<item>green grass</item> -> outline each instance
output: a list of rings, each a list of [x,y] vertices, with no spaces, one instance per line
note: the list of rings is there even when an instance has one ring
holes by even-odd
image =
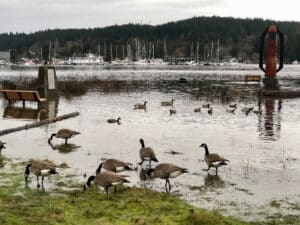
[[[51,224],[80,225],[110,225],[114,224],[121,225],[193,225],[225,225],[292,224],[299,224],[299,218],[278,216],[270,219],[269,223],[249,223],[241,221],[231,217],[225,217],[214,211],[210,211],[193,207],[182,200],[169,194],[138,188],[119,187],[117,193],[111,193],[107,195],[94,186],[83,192],[82,185],[72,181],[72,177],[53,177],[49,180],[45,179],[45,185],[55,184],[55,189],[43,191],[39,191],[35,188],[24,188],[23,166],[19,166],[11,172],[4,172],[0,170],[0,177],[5,179],[5,183],[0,181],[0,225],[19,225],[27,224],[34,225],[38,224],[45,225]],[[64,191],[63,187],[78,188],[75,190]],[[33,176],[30,182],[36,183]]]

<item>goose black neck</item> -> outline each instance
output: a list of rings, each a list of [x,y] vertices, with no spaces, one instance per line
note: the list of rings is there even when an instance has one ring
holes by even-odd
[[[32,164],[28,164],[26,167],[25,171],[25,175],[29,175],[30,173],[29,167],[30,168]]]
[[[204,146],[205,151],[205,155],[209,155],[209,151],[207,145]]]
[[[96,172],[96,174],[100,173],[102,168],[103,163],[100,163],[100,164],[97,169]]]
[[[145,147],[144,140],[142,139],[140,139],[140,143],[141,143],[143,149]]]
[[[95,178],[95,176],[90,176],[87,181],[86,185],[89,186],[91,185],[91,183]]]
[[[56,133],[52,133],[49,139],[50,140],[52,140],[55,135],[56,137]]]

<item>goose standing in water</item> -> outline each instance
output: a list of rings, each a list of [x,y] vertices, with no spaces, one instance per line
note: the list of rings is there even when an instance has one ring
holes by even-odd
[[[119,117],[116,119],[108,119],[107,122],[110,123],[118,123],[120,126],[120,122],[121,118]]]
[[[210,108],[210,104],[208,102],[207,104],[203,104],[202,107],[203,108]]]
[[[67,144],[68,139],[78,134],[79,134],[81,133],[73,130],[67,129],[61,129],[56,133],[51,134],[50,138],[48,139],[48,143],[50,143],[53,138],[53,137],[65,139],[65,144]]]
[[[196,113],[201,112],[201,107],[197,107],[199,108],[195,108],[194,111]]]
[[[133,164],[125,162],[115,159],[107,159],[105,162],[101,163],[96,171],[96,173],[99,173],[101,170],[101,168],[106,169],[104,170],[115,172],[115,173],[120,172],[127,170],[131,170],[130,166]]]
[[[230,108],[225,110],[227,111],[225,112],[230,113],[235,113],[236,108]]]
[[[227,165],[226,161],[230,161],[222,157],[215,153],[209,153],[209,151],[207,146],[204,142],[200,147],[203,147],[205,150],[205,155],[204,159],[208,167],[207,171],[209,171],[211,167],[217,168],[216,169],[216,176],[218,173],[218,167],[225,165]]]
[[[3,149],[7,148],[5,147],[6,143],[5,143],[0,140],[0,156],[1,154],[2,149]]]
[[[161,102],[161,106],[173,106],[173,104],[175,100],[175,99],[170,100],[172,101],[167,101]]]
[[[171,185],[169,179],[171,178],[175,178],[180,175],[184,173],[186,173],[189,171],[185,168],[182,168],[176,165],[168,163],[161,163],[156,166],[155,169],[151,169],[147,170],[147,174],[149,177],[152,173],[155,177],[162,179],[165,179],[166,181],[165,186],[166,192],[170,192],[171,190]]]
[[[26,165],[24,176],[25,176],[25,181],[27,185],[28,181],[28,178],[31,172],[36,176],[37,180],[37,186],[38,188],[40,187],[39,180],[40,175],[42,178],[42,185],[43,187],[44,177],[47,176],[54,174],[58,174],[57,170],[56,172],[55,164],[52,162],[48,160],[31,160],[31,162],[30,163]]]
[[[178,112],[174,109],[170,109],[170,117],[172,114],[176,114]]]
[[[145,140],[141,139],[140,138],[141,148],[139,152],[140,157],[141,159],[141,163],[140,161],[139,165],[142,165],[145,160],[148,160],[149,162],[149,166],[151,169],[151,161],[158,162],[158,161],[154,152],[152,148],[150,147],[145,147],[144,141]]]
[[[106,192],[107,195],[108,193],[108,188],[113,186],[114,188],[114,192],[116,192],[116,186],[120,184],[127,183],[131,183],[127,179],[122,176],[110,171],[106,171],[100,172],[101,171],[101,167],[100,170],[94,177],[94,175],[89,177],[85,185],[84,186],[84,190],[91,186],[91,182],[94,182],[95,184],[104,188]]]
[[[236,109],[237,108],[237,104],[236,103],[234,104],[229,104],[229,108],[233,108]]]
[[[145,101],[144,104],[136,104],[134,105],[134,109],[142,109],[146,110],[146,107],[147,101]]]

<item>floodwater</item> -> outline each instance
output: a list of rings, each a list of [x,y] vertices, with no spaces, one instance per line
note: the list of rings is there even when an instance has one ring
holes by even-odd
[[[93,78],[122,81],[122,85],[105,88],[98,88],[94,86],[81,96],[62,96],[49,102],[46,107],[47,112],[39,112],[33,102],[27,110],[21,109],[21,103],[12,108],[7,106],[4,99],[0,97],[0,129],[12,128],[36,121],[42,116],[48,118],[76,111],[80,112],[80,116],[45,126],[1,136],[1,140],[8,143],[2,154],[9,158],[22,161],[32,158],[42,159],[47,158],[58,163],[66,162],[70,167],[61,173],[76,174],[79,181],[84,182],[83,174],[93,174],[99,163],[106,158],[115,158],[130,162],[136,165],[139,161],[140,138],[144,138],[146,146],[152,146],[160,162],[170,162],[189,169],[190,173],[182,175],[172,180],[172,193],[198,207],[217,210],[227,215],[231,215],[248,220],[264,219],[276,213],[300,215],[299,207],[300,201],[300,148],[300,98],[284,99],[261,98],[257,94],[259,87],[256,83],[244,83],[244,75],[261,74],[256,65],[229,67],[154,67],[57,67],[58,80],[85,80]],[[204,149],[198,146],[205,142],[211,152],[216,152],[230,160],[228,166],[220,168],[217,177],[213,168],[209,173],[202,170],[208,168],[203,160]],[[286,88],[300,88],[300,66],[286,66],[279,74],[281,84]],[[37,68],[22,68],[0,67],[0,80],[9,79],[13,80],[22,77],[33,78],[37,76]],[[149,188],[164,192],[164,181],[157,179],[144,181],[139,175],[140,167],[137,171],[124,172],[130,176],[131,185]],[[48,146],[47,139],[60,128],[70,128],[82,133],[68,141],[72,144],[65,147],[62,139],[53,139],[53,146]],[[169,107],[160,107],[160,101],[169,101],[175,98],[174,107],[178,113],[170,116]],[[195,114],[194,109],[208,102],[214,108],[211,116],[205,109]],[[148,101],[147,110],[134,110],[132,105]],[[121,117],[121,125],[107,123],[106,119]],[[228,105],[237,103],[237,109],[234,114],[226,112]],[[251,112],[247,115],[241,111],[245,107],[252,107],[260,113]],[[187,78],[187,82],[177,82],[182,77]],[[45,187],[52,186],[46,178]],[[279,203],[280,207],[274,207],[273,202]],[[171,150],[181,154],[170,154]],[[32,182],[32,189],[36,184]]]

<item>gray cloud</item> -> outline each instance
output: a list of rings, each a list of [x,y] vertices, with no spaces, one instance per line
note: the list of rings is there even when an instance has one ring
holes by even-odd
[[[202,16],[221,15],[229,16],[240,15],[247,11],[247,7],[244,7],[245,2],[240,2],[237,9],[231,8],[236,5],[236,0],[7,0],[5,1],[0,1],[0,33],[5,32],[33,32],[39,30],[58,28],[77,28],[100,27],[117,24],[134,23],[142,23],[158,24],[188,18],[195,16]],[[253,11],[244,16],[255,15]],[[252,1],[250,5],[256,5]],[[228,9],[229,2],[231,9]]]

